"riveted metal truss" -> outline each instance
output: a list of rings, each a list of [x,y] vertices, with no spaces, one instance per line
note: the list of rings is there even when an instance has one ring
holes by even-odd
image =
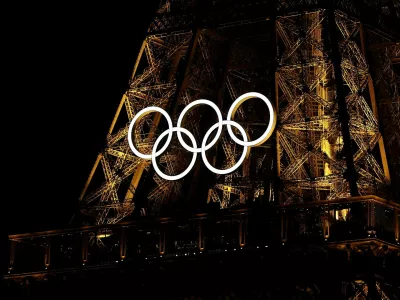
[[[354,151],[353,158],[356,169],[359,175],[358,182],[358,188],[361,195],[370,194],[377,194],[383,187],[389,183],[390,177],[387,167],[386,154],[383,144],[379,147],[378,143],[381,138],[381,135],[378,124],[378,115],[377,111],[373,112],[373,107],[377,106],[372,91],[368,87],[371,76],[366,58],[362,51],[362,37],[360,37],[360,22],[357,20],[340,11],[336,11],[335,18],[337,26],[341,34],[341,40],[339,46],[342,58],[341,65],[345,84],[348,88],[348,92],[346,98],[347,108],[347,112],[350,117],[349,126]]]
[[[325,43],[327,15],[325,9],[311,12],[280,17],[277,20],[277,33],[280,44],[279,63],[276,75],[276,96],[280,125],[277,132],[278,164],[278,173],[283,183],[283,190],[280,197],[281,203],[327,200],[351,196],[346,173],[348,167],[344,158],[342,130],[336,91],[337,87],[330,50]],[[381,188],[389,183],[389,176],[383,170],[387,163],[380,157],[385,154],[384,149],[376,149],[381,136],[377,118],[372,109],[375,100],[369,95],[368,84],[370,78],[369,67],[359,44],[360,22],[340,11],[335,11],[335,27],[339,34],[339,50],[341,57],[341,67],[344,84],[345,93],[354,165],[359,176],[356,182],[361,195],[377,193]]]
[[[137,60],[129,88],[123,96],[107,137],[107,145],[95,163],[94,171],[100,163],[104,176],[104,180],[100,187],[90,193],[86,193],[86,189],[92,178],[95,171],[90,174],[87,184],[81,196],[81,204],[86,212],[95,216],[97,224],[116,223],[132,213],[135,207],[133,199],[142,172],[149,167],[149,161],[134,156],[128,144],[127,135],[130,120],[134,117],[135,113],[148,106],[166,107],[174,95],[176,88],[175,77],[170,75],[171,65],[177,64],[185,52],[191,37],[191,32],[179,32],[172,35],[150,35],[144,41]],[[160,117],[149,116],[141,120],[133,133],[138,151],[146,154],[150,153],[157,134],[157,129]],[[155,177],[156,187],[151,196],[161,199],[170,192],[173,184],[167,184]],[[161,163],[167,164],[167,169],[171,167],[172,158],[166,153],[162,158]],[[120,119],[126,120],[118,130],[113,129]],[[123,184],[126,188],[121,188]]]
[[[231,24],[216,29],[217,33],[229,40],[234,40],[230,47],[230,56],[226,64],[226,71],[223,84],[224,96],[222,106],[225,112],[234,100],[244,93],[255,90],[271,98],[273,74],[271,68],[273,57],[267,55],[271,36],[266,33],[271,22],[264,20],[256,19],[246,24]],[[264,144],[264,148],[257,148],[251,149],[249,156],[238,170],[230,174],[218,178],[217,183],[209,194],[212,201],[220,203],[221,208],[228,208],[254,200],[262,195],[267,197],[266,201],[270,201],[275,197],[270,183],[266,184],[263,180],[263,175],[273,162],[266,159],[269,146]],[[235,116],[235,120],[243,126],[252,140],[261,135],[266,128],[270,115],[266,114],[257,115],[256,111],[260,108],[259,103],[251,103],[240,106]],[[220,141],[223,151],[223,162],[221,168],[225,169],[233,166],[244,149],[232,141],[228,135],[224,135]]]
[[[387,160],[389,166],[391,178],[394,187],[400,185],[400,90],[400,72],[399,68],[400,62],[400,41],[372,28],[365,28],[364,33],[366,44],[366,51],[371,61],[372,68],[371,69],[374,85],[373,84],[376,100],[376,109],[379,113],[379,120],[382,127],[384,141],[380,142],[386,146]],[[399,197],[398,189],[395,189],[395,197]]]
[[[89,214],[96,210],[96,223],[116,223],[134,211],[134,195],[144,171],[149,169],[149,162],[136,157],[131,153],[127,140],[129,121],[134,117],[135,113],[148,106],[157,106],[169,110],[174,123],[184,107],[193,101],[199,99],[210,99],[217,103],[225,117],[230,105],[238,96],[253,89],[256,81],[259,92],[270,92],[267,82],[270,78],[265,63],[262,63],[262,52],[268,47],[264,34],[260,34],[244,39],[244,33],[231,45],[228,35],[234,35],[240,24],[231,24],[214,30],[202,29],[197,32],[185,31],[154,35],[147,37],[142,46],[130,85],[122,100],[107,139],[107,147],[99,157],[97,164],[101,165],[105,179],[100,188],[81,197],[81,203]],[[248,199],[250,190],[252,199],[264,194],[264,183],[260,175],[265,171],[265,147],[263,150],[251,153],[249,159],[235,172],[226,176],[220,176],[211,191],[212,200],[220,203],[222,209],[244,203]],[[154,187],[147,195],[149,202],[149,210],[153,213],[157,213],[163,203],[173,196],[181,196],[182,181],[166,181],[154,173]],[[159,126],[162,116],[145,117],[134,130],[134,137],[138,150],[143,153],[151,153],[154,142],[159,133]],[[158,163],[162,172],[170,175],[182,172],[189,163],[190,154],[183,153],[182,148],[173,138],[172,144],[160,158]],[[233,143],[225,132],[219,143],[220,151],[216,164],[222,169],[230,167],[235,164],[242,151],[241,147]],[[248,118],[255,105],[247,105],[239,108],[234,120],[242,123],[250,136],[258,137],[269,123],[265,120],[260,125]],[[202,144],[200,137],[206,132],[199,125],[208,120],[200,109],[192,109],[186,116],[182,125],[194,134],[198,146]],[[185,58],[185,75],[177,85],[176,74],[179,63]],[[127,122],[118,130],[114,130],[114,126],[121,117],[124,108]],[[251,162],[256,165],[254,180],[250,180],[249,175]],[[255,20],[247,25],[258,27],[260,20]],[[268,197],[273,197],[272,185],[269,185]],[[222,57],[230,61],[221,64]],[[217,88],[220,92],[214,93]]]
[[[363,280],[355,280],[355,281],[342,284],[343,295],[344,294],[349,297],[346,299],[357,300],[370,299],[372,293],[369,293],[368,287],[367,283]],[[391,296],[395,296],[391,290],[393,290],[392,286],[387,284],[376,281],[375,286],[376,291],[380,298],[387,300],[391,299]]]
[[[256,91],[265,95],[274,102],[278,117],[276,133],[267,144],[252,149],[247,159],[234,173],[217,177],[209,187],[208,200],[219,203],[221,208],[230,208],[261,197],[265,201],[277,201],[282,204],[343,198],[354,194],[354,185],[361,195],[374,194],[385,195],[385,188],[395,176],[399,177],[399,122],[400,118],[399,77],[396,70],[399,54],[399,43],[381,32],[362,25],[357,2],[336,0],[329,8],[324,1],[240,1],[226,0],[212,1],[172,0],[162,2],[148,30],[148,36],[141,47],[129,86],[121,101],[109,131],[105,148],[99,155],[80,197],[83,212],[95,217],[97,224],[116,223],[132,213],[135,208],[135,196],[143,180],[154,185],[140,197],[147,197],[149,212],[156,213],[170,200],[189,196],[195,181],[166,181],[151,171],[150,162],[133,155],[127,141],[129,123],[138,111],[149,106],[158,106],[167,110],[175,124],[182,109],[196,99],[208,99],[216,103],[225,118],[230,105],[239,96],[247,92]],[[242,125],[252,140],[260,136],[267,126],[269,117],[256,102],[248,101],[239,108],[233,119]],[[149,114],[134,129],[133,138],[139,152],[151,154],[155,140],[165,128],[163,117],[158,114]],[[235,164],[243,149],[234,143],[224,131],[215,148],[208,150],[209,162],[217,168],[225,169]],[[174,137],[170,146],[157,160],[162,172],[171,175],[179,173],[187,167],[191,157]],[[181,124],[194,135],[199,147],[205,132],[216,122],[216,116],[206,113],[203,108],[193,108]],[[379,11],[378,26],[391,29],[383,15],[395,16],[395,6],[364,0],[365,12]],[[333,58],[331,34],[327,28],[333,22],[337,35],[339,60]],[[97,188],[89,190],[96,172],[102,175]],[[339,81],[336,73],[338,62],[341,72]],[[350,170],[354,170],[358,177],[353,179]],[[273,179],[270,174],[277,174],[279,179]],[[349,152],[353,158],[349,167]],[[332,20],[328,11],[334,11]],[[198,161],[194,169],[200,170]]]

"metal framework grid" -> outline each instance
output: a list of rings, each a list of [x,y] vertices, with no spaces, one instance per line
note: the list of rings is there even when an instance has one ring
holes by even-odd
[[[164,203],[183,197],[189,199],[198,192],[199,179],[205,174],[198,162],[192,180],[166,181],[153,172],[149,162],[134,156],[128,146],[127,137],[129,122],[139,110],[152,105],[167,109],[175,122],[181,110],[190,102],[203,98],[214,101],[224,114],[235,99],[245,92],[256,91],[264,94],[275,103],[278,114],[278,124],[273,142],[251,151],[250,156],[239,170],[229,175],[214,178],[208,189],[208,201],[219,203],[221,208],[231,208],[259,198],[284,205],[311,201],[316,202],[361,195],[377,195],[389,199],[388,185],[399,183],[400,116],[399,79],[395,65],[399,62],[400,44],[390,33],[387,18],[398,18],[399,1],[366,1],[362,4],[365,12],[379,12],[375,27],[363,24],[368,13],[361,14],[357,2],[345,1],[326,2],[320,1],[241,1],[163,1],[141,47],[128,89],[121,100],[107,136],[107,146],[98,156],[80,197],[83,212],[96,217],[96,224],[115,224],[131,214],[135,208],[135,196],[144,184],[152,183],[153,189],[143,189],[139,195],[148,197],[148,213],[157,214]],[[161,115],[151,115],[140,123],[133,134],[139,151],[149,154],[156,137],[164,127]],[[255,139],[264,130],[268,116],[254,101],[239,108],[236,119]],[[233,165],[242,150],[225,135],[209,154],[215,165],[224,168]],[[176,174],[188,165],[187,156],[176,142],[160,158],[161,169],[168,174]],[[204,132],[203,127],[212,125],[208,113],[194,108],[184,126],[195,135],[197,142]],[[97,168],[103,173],[103,183],[95,190],[88,189]]]

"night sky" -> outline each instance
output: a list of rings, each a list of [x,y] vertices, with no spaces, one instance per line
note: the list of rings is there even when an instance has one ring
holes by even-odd
[[[65,227],[76,209],[79,195],[98,153],[104,147],[107,132],[122,95],[128,86],[129,77],[148,26],[159,4],[157,1],[140,1],[140,9],[135,0],[118,7],[98,2],[92,6],[52,5],[22,5],[2,10],[7,20],[4,32],[2,48],[6,50],[3,60],[6,66],[6,81],[7,97],[2,99],[2,134],[3,173],[2,218],[8,233],[18,233]]]

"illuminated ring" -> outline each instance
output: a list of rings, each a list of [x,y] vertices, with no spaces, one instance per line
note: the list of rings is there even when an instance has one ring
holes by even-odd
[[[156,161],[157,153],[160,153],[161,149],[159,152],[154,153],[156,150],[160,142],[165,135],[169,134],[169,136],[174,132],[182,132],[186,134],[190,139],[194,147],[196,147],[197,146],[196,141],[194,137],[187,129],[178,127],[174,127],[167,130],[160,135],[155,142],[155,143],[153,147],[151,158],[152,156],[152,163],[155,170],[158,175],[164,179],[169,180],[178,180],[182,178],[188,174],[191,170],[196,162],[197,154],[196,152],[193,152],[193,155],[192,160],[188,167],[185,171],[180,174],[176,175],[167,175],[161,172],[161,170],[159,169]],[[169,142],[165,144],[168,146]],[[167,147],[162,147],[165,148]]]
[[[240,158],[236,164],[232,167],[228,169],[224,170],[217,169],[212,166],[208,161],[206,156],[205,147],[205,142],[206,144],[208,138],[211,133],[219,124],[217,123],[212,126],[207,132],[204,137],[202,144],[202,149],[201,156],[202,154],[202,159],[208,169],[213,172],[217,174],[221,174],[222,175],[230,173],[237,169],[243,162],[245,159],[248,151],[248,147],[246,144],[244,147],[243,152]],[[221,123],[224,125],[231,126],[231,125],[235,127],[239,130],[243,137],[245,142],[247,142],[247,136],[245,131],[241,125],[236,122],[229,120],[225,120]]]
[[[180,132],[179,131],[177,132],[178,138],[182,146],[187,150],[191,152],[194,152],[199,153],[203,151],[207,151],[208,150],[215,145],[222,132],[222,125],[223,121],[222,119],[222,115],[217,105],[212,102],[208,100],[202,99],[191,102],[188,106],[184,108],[179,117],[177,123],[177,127],[181,129],[181,124],[183,120],[184,115],[186,114],[188,110],[192,108],[193,106],[203,104],[208,105],[214,109],[218,117],[218,130],[216,135],[212,141],[206,146],[201,148],[193,148],[187,145],[183,139]]]
[[[155,155],[155,157],[159,156],[160,154],[164,152],[169,145],[171,141],[172,137],[172,132],[171,130],[173,127],[172,121],[170,117],[166,111],[161,108],[157,107],[147,107],[136,114],[132,121],[131,121],[128,132],[128,142],[131,149],[134,153],[137,156],[141,158],[149,160]],[[165,131],[170,135],[168,135],[167,140],[165,144],[159,151],[154,154],[143,154],[138,151],[135,147],[132,140],[132,136],[133,126],[137,123],[135,122],[140,122],[141,119],[152,112],[158,112],[162,114],[166,119],[168,123],[169,131]]]
[[[268,126],[266,130],[261,137],[255,140],[250,142],[239,140],[235,135],[232,130],[231,125],[228,124],[227,127],[229,134],[234,141],[238,144],[242,146],[252,147],[261,145],[263,143],[271,136],[276,125],[276,115],[273,107],[271,103],[268,98],[261,94],[254,92],[249,92],[237,98],[231,106],[228,112],[227,119],[229,121],[232,119],[238,108],[243,102],[252,98],[259,98],[264,101],[267,105],[269,110],[270,118]]]

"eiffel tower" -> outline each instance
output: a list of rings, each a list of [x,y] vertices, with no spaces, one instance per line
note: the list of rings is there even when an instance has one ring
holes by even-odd
[[[115,224],[128,216],[138,207],[157,215],[163,205],[177,199],[199,203],[207,201],[217,203],[222,208],[232,208],[260,199],[285,205],[314,201],[325,201],[354,196],[375,194],[387,198],[387,188],[391,180],[390,171],[398,180],[399,134],[399,102],[398,81],[393,69],[399,54],[398,44],[390,42],[396,39],[362,23],[368,13],[355,18],[353,13],[358,11],[357,2],[340,1],[332,7],[308,1],[296,3],[288,1],[241,2],[237,1],[164,1],[157,12],[139,52],[128,88],[121,100],[107,136],[107,146],[98,156],[80,197],[82,212],[94,216],[96,224]],[[154,172],[150,162],[135,156],[129,148],[127,135],[129,123],[138,111],[149,106],[157,106],[167,110],[175,122],[180,111],[188,104],[198,99],[210,99],[226,114],[227,107],[240,95],[252,91],[257,91],[267,96],[277,107],[279,123],[274,140],[259,149],[254,148],[243,166],[234,173],[217,177],[207,174],[198,162],[190,180],[166,181]],[[236,119],[254,139],[260,135],[269,118],[262,104],[254,100],[239,107]],[[165,127],[160,113],[143,119],[133,133],[139,152],[150,153],[155,140]],[[242,151],[225,135],[209,155],[214,157],[215,164],[227,168],[233,165]],[[188,165],[187,156],[175,144],[159,159],[165,174],[176,174]],[[190,121],[183,125],[195,135],[198,144],[210,117],[203,109],[190,110]],[[90,189],[96,175],[102,175],[99,186]],[[267,174],[276,172],[281,187],[276,190],[276,180]],[[379,20],[378,28],[391,30],[384,20]],[[394,7],[388,5],[386,13],[396,18]],[[212,178],[199,189],[200,183],[195,178]],[[373,9],[372,1],[368,6]]]
[[[149,161],[134,156],[128,144],[128,131],[129,123],[138,111],[151,105],[167,109],[175,122],[180,111],[188,104],[198,99],[210,99],[226,114],[229,106],[236,98],[245,92],[256,91],[272,97],[273,73],[272,65],[274,61],[273,49],[267,45],[271,39],[271,22],[255,18],[248,23],[249,28],[239,36],[235,37],[235,30],[241,27],[240,22],[224,26],[221,30],[214,28],[199,27],[194,30],[190,29],[200,22],[200,16],[193,16],[193,11],[199,9],[205,13],[211,3],[179,2],[167,1],[162,3],[156,17],[148,29],[149,34],[142,44],[133,72],[128,89],[121,100],[107,137],[107,146],[98,156],[80,197],[83,212],[94,216],[96,224],[113,224],[119,222],[132,213],[137,206],[139,198],[147,198],[149,203],[139,203],[151,214],[158,214],[162,204],[182,197],[194,202],[194,195],[199,195],[205,201],[218,203],[221,208],[231,208],[262,197],[271,202],[275,198],[271,180],[263,180],[265,173],[273,168],[273,154],[272,143],[254,150],[241,169],[231,174],[212,179],[200,189],[196,178],[210,177],[198,163],[193,173],[196,179],[171,182],[163,179],[153,171]],[[250,101],[238,109],[236,120],[244,122],[246,131],[253,137],[259,137],[266,128],[269,118],[268,111],[258,101]],[[155,140],[163,127],[161,115],[150,115],[140,123],[133,135],[140,153],[150,153]],[[234,164],[242,150],[231,141],[228,136],[223,136],[219,142],[218,150],[210,151],[210,155],[219,160],[214,163],[226,169]],[[166,174],[178,173],[188,165],[187,159],[178,148],[173,146],[159,160]],[[213,123],[206,119],[210,116],[200,109],[192,109],[189,115],[190,121],[183,125],[194,134],[199,145],[199,136],[204,135],[204,127]],[[100,186],[89,192],[89,187],[97,171],[103,176]],[[252,31],[260,25],[265,26],[261,32]],[[247,36],[249,32],[255,33],[251,37]]]
[[[138,225],[130,219],[133,214],[154,218],[156,242],[137,242],[132,248],[148,261],[152,260],[204,254],[210,241],[215,241],[213,252],[239,251],[248,246],[255,253],[260,250],[261,241],[278,241],[279,246],[305,244],[310,248],[313,244],[343,252],[349,262],[360,252],[385,260],[388,254],[399,254],[400,170],[400,5],[400,1],[300,0],[162,0],[148,31],[148,35],[142,43],[127,90],[122,97],[106,138],[106,146],[98,156],[80,196],[80,210],[91,222],[90,233],[100,241],[118,231],[118,241],[109,244],[118,245],[120,262],[126,258],[127,232]],[[239,168],[230,174],[216,175],[208,171],[200,158],[186,178],[174,181],[165,180],[156,173],[150,161],[134,155],[128,143],[129,124],[138,112],[150,106],[160,107],[170,115],[174,125],[185,107],[197,99],[207,99],[217,105],[225,120],[230,106],[240,96],[249,92],[259,92],[271,101],[277,114],[276,130],[267,142],[251,149],[250,154]],[[246,131],[250,140],[255,140],[263,134],[272,116],[263,102],[255,98],[243,103],[236,112],[235,119]],[[160,113],[153,113],[140,120],[131,137],[140,153],[150,154],[156,140],[167,128],[166,120]],[[350,299],[363,299],[380,296],[389,300],[391,293],[384,282],[377,282],[368,271],[362,279],[343,278],[342,293]],[[207,151],[207,157],[215,168],[226,169],[235,165],[244,150],[224,131],[215,146]],[[192,153],[185,151],[175,135],[170,145],[157,161],[163,173],[170,175],[179,174],[188,167]],[[190,110],[181,125],[193,134],[198,146],[209,128],[217,122],[217,115],[205,107],[197,107]],[[178,227],[192,228],[197,236],[184,239],[166,234],[169,221]],[[232,225],[226,231],[210,230],[206,234],[204,222],[208,218],[216,218],[215,228],[229,219]],[[88,263],[88,228],[84,227],[75,232],[82,235],[82,264]],[[186,227],[174,219],[178,210],[195,215]],[[40,242],[44,245],[46,269],[50,264],[50,242]],[[267,224],[262,214],[272,210],[271,222]],[[218,209],[222,216],[210,216],[210,207]],[[10,240],[19,241],[29,237],[15,234]],[[62,235],[64,231],[33,236]],[[228,241],[225,236],[233,231],[236,236]],[[252,232],[246,228],[253,223]],[[168,246],[167,239],[175,241]],[[267,238],[265,232],[272,228]]]

